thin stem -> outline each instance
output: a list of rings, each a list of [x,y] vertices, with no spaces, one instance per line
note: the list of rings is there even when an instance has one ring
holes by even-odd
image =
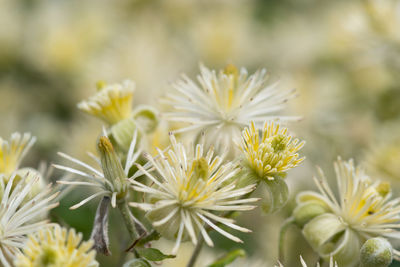
[[[279,261],[283,264],[284,258],[284,237],[286,232],[290,225],[294,222],[294,218],[293,217],[289,217],[289,218],[285,220],[280,230],[279,237],[279,252],[278,257]]]
[[[137,233],[135,223],[132,216],[133,216],[130,211],[129,208],[129,207],[125,199],[120,199],[122,200],[118,201],[117,205],[121,213],[122,217],[124,221],[128,231],[131,239],[134,240],[138,239],[139,238],[139,234]]]
[[[193,267],[199,255],[202,248],[202,246],[204,242],[203,236],[200,234],[198,238],[198,241],[190,259],[187,265],[187,267]]]

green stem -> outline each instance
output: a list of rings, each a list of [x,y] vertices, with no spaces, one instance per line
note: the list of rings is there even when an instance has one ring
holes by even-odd
[[[294,222],[294,218],[293,217],[289,217],[289,218],[285,220],[280,230],[279,237],[279,252],[278,257],[279,261],[283,264],[284,258],[284,237],[286,232],[290,225]]]
[[[133,216],[130,211],[129,208],[129,207],[125,199],[122,199],[118,201],[117,205],[121,213],[122,217],[124,221],[128,231],[131,239],[134,240],[138,239],[139,238],[139,234],[137,233],[135,223],[132,217]]]
[[[204,244],[204,239],[202,235],[200,234],[198,238],[198,241],[190,259],[187,265],[187,267],[193,267],[199,255],[202,248],[203,242]]]

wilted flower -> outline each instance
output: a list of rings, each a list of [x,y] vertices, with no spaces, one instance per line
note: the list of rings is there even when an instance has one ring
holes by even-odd
[[[4,188],[4,191],[0,206],[0,262],[3,266],[8,267],[12,266],[12,258],[18,253],[20,248],[22,248],[26,239],[26,235],[37,231],[47,224],[47,221],[36,221],[49,210],[57,206],[59,204],[52,201],[59,193],[51,193],[51,189],[49,186],[43,190],[30,200],[28,202],[22,203],[32,188],[38,181],[39,176],[26,182],[25,177],[17,184],[13,186],[15,175],[12,175],[8,183],[4,186],[2,178],[0,181],[1,187]]]
[[[318,252],[321,257],[325,259],[332,255],[340,266],[353,266],[360,262],[360,249],[363,243],[368,239],[374,237],[389,237],[398,238],[399,233],[396,229],[400,228],[400,220],[399,213],[400,211],[399,198],[390,200],[391,194],[389,184],[378,181],[374,182],[365,174],[361,168],[355,168],[352,160],[344,162],[339,158],[335,165],[335,169],[339,192],[339,197],[336,198],[329,186],[321,170],[320,173],[321,179],[314,179],[321,193],[307,192],[300,193],[297,200],[299,206],[310,204],[320,205],[327,212],[323,213],[316,213],[314,217],[308,218],[308,221],[304,221],[303,234],[314,250]],[[394,257],[399,258],[400,253],[394,249]]]
[[[295,117],[280,116],[275,113],[283,109],[287,100],[295,96],[294,91],[281,90],[277,87],[277,83],[270,85],[265,85],[267,77],[265,69],[260,70],[252,75],[248,76],[247,70],[243,68],[239,71],[235,66],[229,65],[217,74],[214,70],[210,70],[201,64],[200,69],[201,73],[198,77],[199,85],[189,78],[185,76],[173,85],[174,90],[168,94],[165,102],[174,110],[166,114],[167,119],[171,121],[189,123],[190,125],[177,130],[175,132],[183,132],[192,130],[198,133],[204,132],[207,136],[207,140],[212,140],[213,144],[218,144],[219,147],[223,147],[233,140],[240,138],[240,131],[252,121],[258,125],[263,123],[267,120],[284,120],[295,119]]]
[[[78,104],[78,108],[92,115],[101,119],[110,125],[114,124],[124,119],[129,118],[131,114],[133,95],[135,87],[134,83],[128,80],[127,80],[120,84],[114,84],[106,85],[103,83],[98,83],[98,92],[87,100],[83,101]]]
[[[130,203],[131,206],[138,207],[148,211],[146,216],[152,222],[154,227],[166,238],[176,240],[172,253],[176,253],[182,240],[189,239],[196,245],[200,233],[209,247],[214,245],[205,229],[207,225],[229,239],[241,243],[240,239],[222,229],[217,223],[223,224],[234,229],[245,232],[251,231],[236,225],[232,219],[226,218],[219,212],[232,211],[241,211],[255,208],[249,205],[241,205],[258,200],[254,198],[241,198],[254,189],[254,184],[238,189],[235,182],[227,183],[238,171],[234,164],[230,162],[223,164],[221,157],[215,156],[212,148],[204,154],[203,145],[198,144],[191,152],[186,152],[184,145],[176,141],[175,137],[171,134],[170,138],[172,147],[165,153],[158,149],[159,156],[155,158],[148,158],[158,175],[154,175],[140,166],[137,167],[153,182],[150,186],[131,180],[136,191],[144,192],[149,195],[149,203]]]
[[[28,237],[28,241],[24,244],[23,252],[16,257],[15,264],[16,267],[43,267],[47,266],[78,267],[92,267],[99,266],[98,262],[95,259],[96,252],[92,249],[93,245],[93,241],[82,241],[82,233],[77,234],[74,229],[67,230],[66,228],[62,228],[58,225],[54,225],[54,226],[43,229],[36,233],[30,234]]]
[[[101,195],[110,196],[112,207],[116,207],[117,199],[124,198],[127,193],[128,186],[127,182],[129,170],[141,154],[141,150],[140,149],[135,152],[137,137],[137,131],[134,132],[129,148],[124,169],[120,160],[116,154],[112,145],[108,138],[104,136],[99,137],[98,149],[100,154],[100,159],[92,155],[95,160],[103,171],[101,171],[77,159],[63,153],[58,154],[71,162],[79,165],[85,169],[85,171],[83,171],[73,168],[55,164],[54,167],[83,177],[86,181],[74,181],[62,180],[57,182],[61,184],[89,186],[98,189],[98,191],[70,208],[70,209],[74,209],[78,208],[94,198]],[[131,178],[133,179],[139,175],[137,171]]]
[[[16,132],[11,135],[11,139],[9,141],[5,140],[0,137],[0,173],[5,175],[6,180],[15,170],[17,170],[23,158],[29,150],[36,140],[36,138],[32,137],[30,133],[25,133],[23,134]]]
[[[246,160],[246,164],[256,175],[260,180],[274,180],[275,177],[284,177],[287,171],[299,165],[304,159],[304,157],[300,158],[297,152],[304,146],[305,142],[299,142],[299,139],[295,139],[288,134],[288,128],[280,128],[280,125],[273,122],[266,122],[262,131],[262,137],[256,126],[252,121],[250,127],[245,128],[242,134],[242,144],[241,148]]]

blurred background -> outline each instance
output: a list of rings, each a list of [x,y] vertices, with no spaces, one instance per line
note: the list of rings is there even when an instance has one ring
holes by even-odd
[[[59,162],[56,151],[62,151],[85,160],[85,151],[95,151],[95,141],[101,129],[101,123],[76,109],[77,103],[95,92],[95,83],[100,80],[112,83],[130,79],[136,81],[135,105],[145,103],[159,109],[159,100],[172,83],[183,73],[194,79],[200,62],[211,68],[218,69],[229,63],[248,68],[250,74],[259,68],[265,68],[271,73],[270,82],[280,81],[282,89],[296,88],[299,96],[288,103],[287,114],[303,116],[303,120],[289,125],[290,130],[307,142],[303,150],[307,160],[286,178],[290,187],[292,198],[286,209],[272,215],[262,215],[259,209],[237,219],[243,226],[253,229],[253,233],[241,236],[245,241],[244,245],[234,244],[216,235],[217,249],[203,249],[198,267],[211,262],[228,247],[243,247],[249,256],[237,262],[238,266],[272,266],[277,260],[278,229],[293,207],[295,192],[314,187],[311,177],[316,174],[316,165],[321,166],[333,183],[333,162],[339,154],[343,159],[354,158],[356,162],[365,166],[371,176],[391,181],[395,196],[400,194],[400,1],[392,0],[349,1],[285,0],[170,0],[166,1],[156,0],[0,0],[0,136],[8,138],[13,131],[29,131],[39,139],[22,165],[36,167],[40,161]],[[77,188],[63,200],[60,207],[52,213],[53,219],[83,232],[87,238],[90,233],[97,201],[71,212],[69,206],[81,197]],[[298,258],[301,253],[308,263],[316,262],[317,258],[302,238],[299,230],[294,227],[289,232],[287,245],[288,266],[300,266]],[[98,256],[103,266],[121,266],[121,253],[128,245],[117,242],[126,234],[119,226],[118,217],[112,214],[110,233],[113,255],[109,257]],[[176,260],[167,260],[159,266],[183,266],[193,247],[188,243]],[[171,244],[161,240],[157,245],[167,249]],[[57,180],[61,174],[56,173],[52,180]]]

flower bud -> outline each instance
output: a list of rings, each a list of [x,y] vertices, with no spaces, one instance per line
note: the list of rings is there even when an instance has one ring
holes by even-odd
[[[101,136],[98,143],[98,148],[100,155],[101,164],[105,179],[110,181],[114,187],[114,189],[110,188],[111,191],[118,192],[117,199],[123,198],[127,192],[127,185],[126,176],[123,169],[120,161],[116,154],[112,145],[109,139],[105,136]]]
[[[381,237],[378,237],[369,239],[365,242],[361,248],[361,267],[385,267],[390,265],[393,259],[393,250],[391,244],[385,239]]]

